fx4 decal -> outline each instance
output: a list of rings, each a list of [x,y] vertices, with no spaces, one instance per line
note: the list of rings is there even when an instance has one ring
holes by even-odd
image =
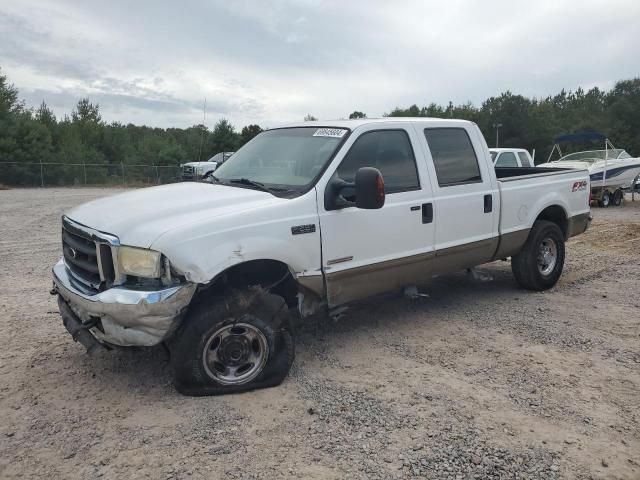
[[[583,181],[574,182],[573,184],[572,191],[573,192],[584,190],[587,188],[587,181],[583,180]]]

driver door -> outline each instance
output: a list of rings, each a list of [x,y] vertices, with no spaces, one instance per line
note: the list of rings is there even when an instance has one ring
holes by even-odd
[[[362,167],[376,167],[382,174],[385,182],[386,202],[379,210],[365,210],[351,206],[336,210],[328,210],[324,200],[324,188],[318,190],[318,207],[322,237],[322,266],[326,281],[328,306],[335,306],[426,280],[430,277],[430,265],[434,248],[433,197],[424,162],[414,154],[417,142],[410,124],[403,123],[396,126],[385,125],[384,130],[372,124],[349,139],[350,146],[332,175],[353,183],[356,170]],[[342,193],[347,200],[354,200],[352,188]]]

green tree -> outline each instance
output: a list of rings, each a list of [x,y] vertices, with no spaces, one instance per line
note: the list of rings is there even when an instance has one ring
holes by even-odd
[[[208,158],[220,152],[227,151],[234,151],[237,147],[239,138],[234,128],[228,120],[221,118],[216,124],[208,139],[207,148],[207,158]]]
[[[354,111],[349,115],[349,119],[362,119],[367,118],[367,115],[364,113],[360,111]]]
[[[242,128],[240,135],[238,148],[243,145],[263,131],[263,130],[259,125],[255,124],[251,124]]]

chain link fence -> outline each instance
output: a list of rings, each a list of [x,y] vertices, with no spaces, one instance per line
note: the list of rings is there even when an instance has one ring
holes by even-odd
[[[40,163],[30,162],[0,162],[0,184],[25,187],[34,186],[78,186],[89,185],[122,186],[155,185],[175,182],[181,180],[181,167],[177,165],[124,164],[56,163],[44,162]]]

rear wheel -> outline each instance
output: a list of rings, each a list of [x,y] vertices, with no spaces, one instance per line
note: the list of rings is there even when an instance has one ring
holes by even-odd
[[[620,206],[622,202],[623,197],[623,193],[621,189],[617,189],[614,193],[612,197],[612,205],[616,206]]]
[[[289,310],[283,298],[256,287],[241,291],[229,292],[223,296],[199,301],[187,315],[182,326],[169,344],[175,386],[181,393],[189,395],[213,395],[246,391],[278,385],[286,377],[294,359],[294,348],[289,321]]]
[[[534,225],[522,249],[518,254],[513,256],[511,261],[512,271],[516,280],[522,287],[532,290],[545,290],[554,286],[562,273],[565,256],[565,245],[563,233],[557,224],[544,220],[537,220]]]

